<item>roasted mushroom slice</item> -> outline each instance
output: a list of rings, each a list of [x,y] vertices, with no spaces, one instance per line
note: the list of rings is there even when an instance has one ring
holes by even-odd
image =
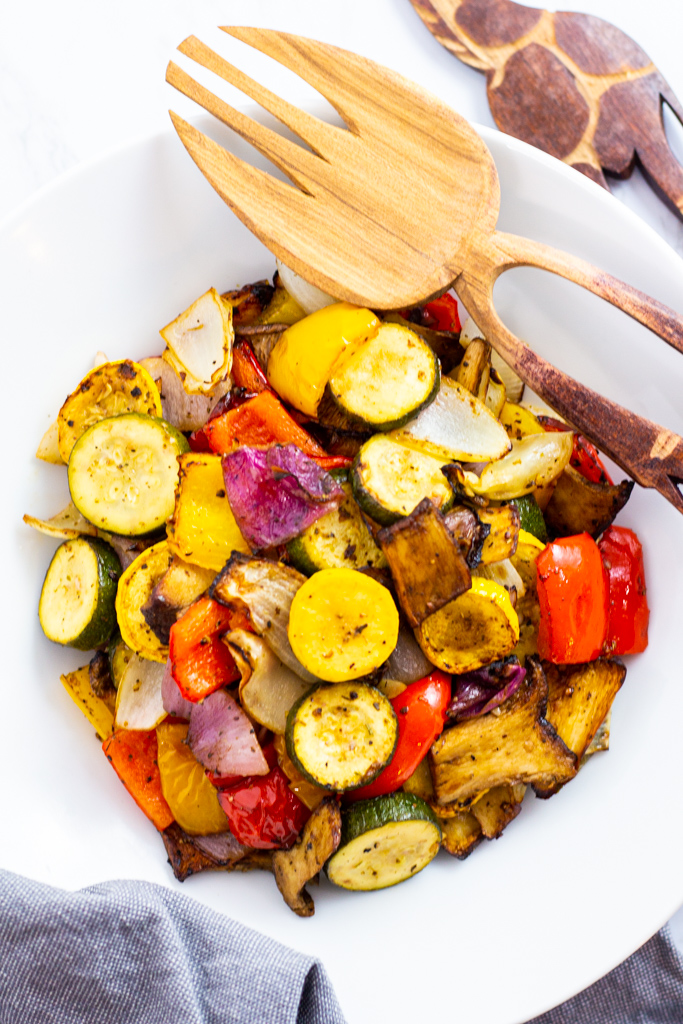
[[[446,818],[439,817],[439,821],[442,831],[442,847],[451,855],[461,860],[466,859],[472,851],[484,838],[481,827],[476,817],[471,812],[462,812]]]
[[[596,538],[609,526],[628,500],[634,486],[634,481],[624,481],[617,485],[590,482],[571,466],[567,466],[558,479],[551,498],[545,510],[544,515],[549,533],[554,537],[571,536],[585,532]]]
[[[481,560],[483,546],[491,530],[490,525],[484,525],[473,510],[463,505],[459,505],[444,514],[444,519],[447,526],[457,543],[463,556],[470,568],[476,567]]]
[[[378,533],[378,540],[391,569],[399,602],[411,626],[416,627],[426,618],[469,589],[471,585],[470,571],[458,545],[441,514],[429,499],[425,497],[410,515]]]
[[[563,741],[576,755],[577,761],[581,761],[609,712],[613,701],[623,682],[626,672],[625,666],[619,662],[600,658],[595,661],[580,665],[562,666],[546,664],[545,668],[548,687],[548,697],[546,717]],[[553,795],[561,786],[561,782],[553,785],[534,784],[536,794],[544,798]]]
[[[305,888],[306,883],[312,880],[339,846],[341,835],[341,813],[335,797],[324,799],[312,813],[294,847],[289,850],[278,850],[273,853],[272,862],[275,881],[286,903],[298,916],[307,917],[314,915],[314,901]]]
[[[457,800],[462,802],[486,789],[519,783],[535,783],[546,788],[569,781],[577,772],[577,757],[565,744],[544,717],[548,689],[543,669],[536,659],[528,659],[526,677],[513,696],[494,713],[461,722],[445,730],[433,746],[430,753],[432,775],[438,805],[447,804]]]
[[[494,787],[482,795],[472,806],[470,812],[479,823],[483,836],[488,839],[495,839],[499,837],[505,828],[519,813],[526,788],[523,783]]]
[[[491,362],[491,346],[482,339],[477,338],[470,342],[456,371],[453,375],[460,384],[481,400],[485,400],[489,383]]]

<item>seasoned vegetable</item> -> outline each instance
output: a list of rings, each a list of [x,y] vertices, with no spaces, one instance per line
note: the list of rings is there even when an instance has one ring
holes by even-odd
[[[219,295],[215,288],[211,288],[173,321],[160,331],[161,335],[168,347],[163,354],[164,358],[180,376],[185,390],[191,394],[207,393],[230,372],[234,332],[232,324],[232,306]]]
[[[287,402],[307,415],[315,417],[326,386],[335,368],[347,350],[351,351],[378,330],[379,320],[370,310],[359,308],[346,303],[336,303],[311,314],[290,327],[283,333],[270,355],[268,362],[268,378],[275,391]]]
[[[258,394],[210,419],[204,428],[204,433],[212,450],[219,454],[228,454],[239,446],[259,446],[275,444],[296,444],[300,450],[311,457],[325,456],[325,450],[294,420],[271,390],[262,390]]]
[[[341,366],[333,372],[328,385],[331,396],[347,417],[372,430],[386,431],[402,426],[435,398],[440,385],[440,372],[438,360],[428,345],[409,329],[395,324],[382,324],[373,335],[344,359]]]
[[[159,830],[167,828],[174,820],[173,814],[163,794],[158,763],[157,737],[154,731],[131,731],[120,729],[104,741],[102,748],[107,758],[128,791],[140,808]]]
[[[483,836],[487,839],[496,839],[501,835],[505,827],[520,813],[522,800],[527,787],[521,783],[508,786],[498,786],[491,789],[472,805],[471,812],[478,822]]]
[[[634,531],[621,527],[610,526],[601,539],[598,545],[608,579],[609,610],[607,632],[604,648],[607,654],[622,655],[640,653],[646,649],[648,642],[649,609],[647,604],[642,547]]]
[[[265,449],[243,446],[223,457],[222,462],[225,489],[231,509],[242,534],[253,549],[262,549],[286,543],[323,516],[338,507],[344,498],[344,492],[336,480],[293,444],[271,446]]]
[[[140,610],[146,622],[163,645],[168,645],[171,627],[181,613],[207,591],[214,578],[214,572],[192,564],[172,555],[168,568],[154,586],[149,597]]]
[[[544,517],[551,535],[557,537],[577,535],[585,532],[596,538],[610,525],[629,499],[634,485],[633,481],[624,481],[618,485],[590,482],[571,466],[566,466],[559,479],[544,513]],[[560,437],[568,435],[556,434]]]
[[[158,389],[148,372],[138,363],[125,360],[100,365],[89,373],[67,399],[60,411],[58,419],[59,452],[64,463],[68,463],[75,444],[88,428],[101,420],[127,413],[138,413],[153,417],[160,417],[163,413]]]
[[[209,835],[228,831],[229,824],[218,800],[218,793],[207,777],[203,767],[196,759],[185,742],[188,731],[188,725],[165,722],[157,727],[156,734],[158,745],[158,768],[160,775],[162,791],[175,820],[189,834]]]
[[[483,469],[480,476],[456,466],[452,467],[454,479],[469,494],[485,496],[492,500],[504,501],[520,497],[544,486],[559,477],[569,461],[572,449],[572,436],[570,432],[552,434],[543,433],[530,435],[519,441],[513,441],[510,453],[504,457],[488,463]]]
[[[356,679],[377,669],[389,656],[396,645],[399,623],[398,612],[389,591],[369,576],[352,569],[329,569],[316,573],[297,590],[292,602],[289,619],[288,635],[294,654],[308,670],[321,679],[332,682]]]
[[[241,674],[239,697],[242,706],[252,719],[277,734],[284,734],[288,714],[292,706],[310,689],[310,685],[304,681],[290,669],[281,663],[263,639],[245,629],[238,629],[230,631],[224,638]]]
[[[529,494],[515,499],[513,504],[517,508],[519,515],[519,529],[531,534],[544,544],[548,542],[548,537],[546,525],[543,514],[540,509],[536,500],[532,494]]]
[[[481,562],[485,564],[494,563],[510,557],[516,551],[520,522],[519,510],[514,503],[497,507],[482,508],[478,509],[477,513],[480,523],[485,527],[489,526],[489,531],[484,540],[481,550]]]
[[[190,713],[189,728],[186,742],[195,757],[214,777],[261,775],[268,774],[269,766],[257,740],[253,724],[231,694],[223,687],[211,693],[200,702],[195,703]]]
[[[341,814],[335,798],[328,798],[320,803],[307,822],[294,847],[290,851],[279,850],[273,854],[273,870],[276,883],[286,903],[298,916],[307,917],[314,913],[313,899],[305,888],[306,883],[315,878],[339,845],[341,836]]]
[[[116,624],[115,604],[117,585],[121,571],[119,560],[110,547],[99,540],[81,538],[67,541],[57,549],[48,569],[42,589],[39,605],[39,619],[45,635],[52,641],[82,650],[92,649],[108,641]]]
[[[141,553],[121,576],[116,597],[116,614],[121,635],[128,647],[144,658],[154,661],[165,663],[168,655],[167,647],[161,642],[146,620],[143,610],[156,585],[166,572],[172,560],[173,556],[168,544],[163,541]]]
[[[395,431],[391,436],[401,443],[445,461],[457,459],[466,461],[497,460],[510,451],[510,443],[504,428],[483,402],[478,399],[466,389],[448,377],[443,377],[438,395],[422,412],[403,429]]]
[[[442,511],[446,511],[453,501],[453,491],[440,469],[443,464],[441,460],[411,449],[383,435],[376,435],[362,446],[355,461],[352,476],[354,497],[363,511],[374,520],[384,525],[388,525],[411,513],[423,498],[427,498]]]
[[[445,818],[438,817],[439,824],[442,830],[442,846],[450,855],[462,860],[466,859],[469,855],[484,838],[480,825],[476,817],[470,812],[462,812]]]
[[[585,533],[574,537],[561,538],[546,547],[536,559],[538,596],[540,608],[540,621],[538,648],[541,658],[559,664],[574,664],[594,659],[601,654],[606,637],[609,606],[608,582],[600,553],[595,541]]]
[[[411,626],[419,626],[423,620],[469,589],[471,585],[470,571],[442,515],[428,499],[424,499],[408,517],[380,531],[378,538],[391,570],[399,602]]]
[[[613,701],[625,678],[626,670],[622,664],[602,658],[588,664],[566,667],[547,665],[548,696],[546,718],[570,750],[574,752],[579,763],[585,754],[610,710]],[[559,790],[560,784],[549,786],[536,783],[534,788],[538,796],[549,797]]]
[[[108,704],[93,691],[90,681],[90,671],[87,665],[72,672],[61,676],[61,681],[74,702],[79,708],[94,728],[97,735],[101,740],[105,740],[113,731],[114,716]]]
[[[154,729],[166,716],[162,695],[162,687],[165,665],[158,662],[144,659],[135,653],[126,666],[117,689],[115,716],[115,728],[148,731]]]
[[[453,372],[453,378],[462,386],[482,400],[486,401],[489,383],[490,367],[490,359],[491,347],[481,339],[475,339],[468,346],[457,370]]]
[[[100,420],[83,433],[72,450],[68,468],[69,487],[74,504],[82,514],[99,528],[128,536],[136,536],[156,529],[164,524],[173,511],[178,470],[177,456],[188,449],[184,436],[161,420],[135,413],[129,413]]]
[[[76,539],[82,536],[97,536],[97,528],[85,519],[71,502],[59,513],[47,520],[43,520],[29,515],[24,515],[23,520],[26,524],[49,536],[63,540]]]
[[[287,544],[287,551],[293,565],[308,576],[321,569],[348,567],[354,569],[370,566],[379,568],[386,565],[386,558],[376,543],[353,496],[350,482],[341,481],[340,486],[346,496],[338,507],[318,519]]]
[[[179,457],[179,477],[174,510],[168,525],[168,544],[172,552],[186,561],[217,572],[223,567],[233,551],[247,552],[249,548],[239,529],[226,496],[220,455],[189,454]]]
[[[544,718],[548,690],[541,664],[532,660],[526,678],[513,697],[502,705],[498,715],[489,714],[463,722],[445,730],[433,746],[430,754],[435,792],[439,805],[471,801],[481,792],[497,786],[521,783],[532,783],[548,786],[566,782],[576,774],[577,759]]]
[[[515,647],[519,637],[519,622],[507,592],[501,585],[473,576],[471,589],[423,621],[416,631],[416,637],[428,659],[444,671],[459,674],[475,669],[505,656]]]
[[[228,820],[231,832],[238,840],[255,849],[262,850],[289,848],[294,844],[310,813],[303,803],[289,787],[284,772],[279,767],[275,767],[265,776],[248,776],[219,790],[219,800]]]
[[[418,873],[437,855],[441,841],[441,830],[436,817],[425,802],[418,797],[404,793],[396,793],[357,803],[345,811],[342,818],[342,835],[339,848],[327,864],[326,873],[334,884],[350,890],[375,890],[394,885]]]
[[[292,708],[288,717],[285,736],[288,754],[299,771],[310,781],[323,788],[340,792],[356,788],[372,781],[393,756],[397,741],[398,727],[396,716],[391,704],[378,690],[367,684],[355,682],[321,686],[302,697]]]
[[[229,649],[220,638],[230,630],[232,621],[230,611],[207,596],[196,601],[173,625],[170,632],[169,656],[172,674],[184,697],[193,702],[201,701],[216,690],[235,681],[240,676]]]

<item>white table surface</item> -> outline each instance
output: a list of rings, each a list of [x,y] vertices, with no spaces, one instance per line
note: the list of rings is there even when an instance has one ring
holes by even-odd
[[[38,190],[81,162],[91,160],[135,138],[168,127],[168,107],[184,112],[197,111],[164,83],[165,68],[180,40],[194,33],[257,77],[262,58],[216,30],[218,24],[247,24],[281,28],[356,50],[404,73],[448,101],[468,119],[492,127],[483,75],[452,58],[428,33],[407,0],[183,0],[122,0],[94,3],[89,0],[24,0],[4,7],[0,40],[0,221]],[[683,101],[683,63],[680,56],[683,25],[683,6],[676,0],[582,0],[565,7],[591,13],[614,23],[638,41],[668,80],[675,93]],[[683,223],[658,200],[636,170],[630,180],[613,184],[615,195],[654,227],[683,257]],[[303,94],[288,73],[275,68],[267,81],[292,99]],[[683,130],[670,115],[666,122],[673,149],[683,163]],[[672,920],[674,934],[683,952],[683,909]]]

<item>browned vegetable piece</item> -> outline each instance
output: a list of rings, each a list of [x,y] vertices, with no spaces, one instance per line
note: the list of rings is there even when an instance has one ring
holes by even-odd
[[[459,341],[459,333],[435,330],[405,318],[398,313],[386,313],[382,318],[385,322],[396,323],[406,326],[419,335],[432,349],[440,361],[442,373],[447,374],[459,364],[465,352]]]
[[[478,519],[484,527],[489,526],[489,531],[483,543],[481,553],[481,562],[486,564],[503,560],[510,557],[516,550],[520,526],[519,508],[513,504],[508,504],[497,507],[481,508],[477,511]]]
[[[457,382],[483,401],[486,396],[490,375],[490,363],[491,349],[489,344],[482,339],[474,339],[467,347],[464,355],[454,375]]]
[[[570,536],[585,532],[596,538],[609,526],[628,500],[635,482],[625,480],[617,485],[595,483],[587,480],[571,466],[567,466],[559,477],[549,502],[544,510],[544,516],[549,533],[554,537]]]
[[[583,767],[588,760],[596,753],[609,750],[611,719],[611,709],[610,709],[584,754],[580,763],[580,767]]]
[[[414,771],[403,784],[402,789],[406,792],[416,795],[423,799],[429,804],[433,804],[435,800],[434,789],[427,759],[425,758],[418,765]]]
[[[267,371],[268,360],[273,349],[286,328],[285,324],[256,324],[244,325],[234,324],[235,334],[239,337],[246,338],[251,345],[255,355],[264,373]]]
[[[463,505],[457,505],[444,515],[444,519],[448,528],[458,545],[462,554],[470,568],[476,567],[481,560],[482,549],[491,529],[490,525],[484,525],[475,512]]]
[[[625,666],[618,662],[601,658],[595,661],[580,665],[562,666],[546,664],[545,669],[548,686],[548,696],[546,717],[563,741],[575,754],[578,761],[582,759],[610,710],[613,701],[623,682],[626,672]],[[554,785],[534,784],[536,794],[544,798],[555,794],[562,785],[558,783]]]
[[[518,783],[534,783],[546,787],[569,781],[577,772],[577,758],[544,718],[548,689],[543,669],[536,659],[527,659],[527,676],[514,695],[500,706],[499,714],[492,713],[462,722],[445,730],[432,747],[430,754],[432,774],[438,805],[469,799],[487,788]]]
[[[254,850],[241,844],[229,832],[205,837],[189,835],[175,822],[160,833],[166,849],[169,862],[176,878],[182,882],[192,875],[207,870],[234,870],[245,871],[257,869],[272,870],[272,854],[268,851]]]
[[[90,686],[94,694],[102,700],[113,714],[115,710],[116,694],[116,688],[112,679],[108,655],[103,651],[97,651],[89,663],[89,678]]]
[[[299,917],[311,917],[314,913],[314,901],[304,886],[320,872],[328,859],[338,848],[341,836],[341,812],[335,797],[328,797],[314,810],[303,829],[294,847],[289,850],[278,850],[273,853],[272,864],[276,883],[286,903]]]
[[[221,297],[229,302],[233,308],[233,323],[235,328],[255,323],[268,306],[276,289],[268,280],[262,280],[246,285],[239,289],[223,293]]]
[[[526,787],[522,784],[515,784],[508,786],[498,786],[491,789],[473,804],[470,812],[479,823],[483,836],[488,839],[496,839],[501,835],[505,827],[519,814]]]
[[[469,589],[471,585],[471,575],[466,562],[442,515],[429,499],[423,499],[409,516],[378,532],[377,538],[391,569],[399,602],[411,626],[416,627],[426,618]]]
[[[164,534],[160,532],[142,537],[127,537],[102,531],[98,531],[98,536],[109,544],[115,551],[119,558],[124,572],[141,553],[164,539]]]
[[[471,812],[463,812],[447,818],[438,818],[442,831],[442,847],[451,855],[461,860],[466,859],[472,851],[484,838],[480,825],[476,817]]]
[[[170,628],[182,612],[207,591],[215,576],[215,572],[187,562],[174,555],[168,569],[154,587],[146,603],[142,606],[141,611],[148,625],[163,644],[168,645]]]

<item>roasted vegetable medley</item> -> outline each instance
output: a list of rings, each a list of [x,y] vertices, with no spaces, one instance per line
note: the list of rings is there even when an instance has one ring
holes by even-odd
[[[443,850],[464,860],[483,839],[495,839],[519,813],[527,786],[544,799],[557,793],[596,751],[608,748],[610,708],[627,672],[617,656],[637,654],[647,646],[648,612],[641,545],[632,531],[612,524],[634,485],[612,482],[595,448],[562,422],[521,403],[523,385],[468,320],[461,331],[457,302],[449,293],[418,308],[386,314],[334,302],[282,267],[275,278],[222,294],[211,288],[161,332],[165,347],[159,357],[109,362],[103,356],[69,396],[38,450],[38,458],[66,466],[72,503],[50,520],[24,516],[27,524],[60,541],[42,585],[38,617],[49,640],[92,653],[89,663],[61,678],[67,691],[92,724],[117,775],[162,838],[178,879],[206,869],[270,869],[287,904],[300,916],[314,913],[306,885],[323,869],[332,883],[351,890],[375,890],[407,880]]]

